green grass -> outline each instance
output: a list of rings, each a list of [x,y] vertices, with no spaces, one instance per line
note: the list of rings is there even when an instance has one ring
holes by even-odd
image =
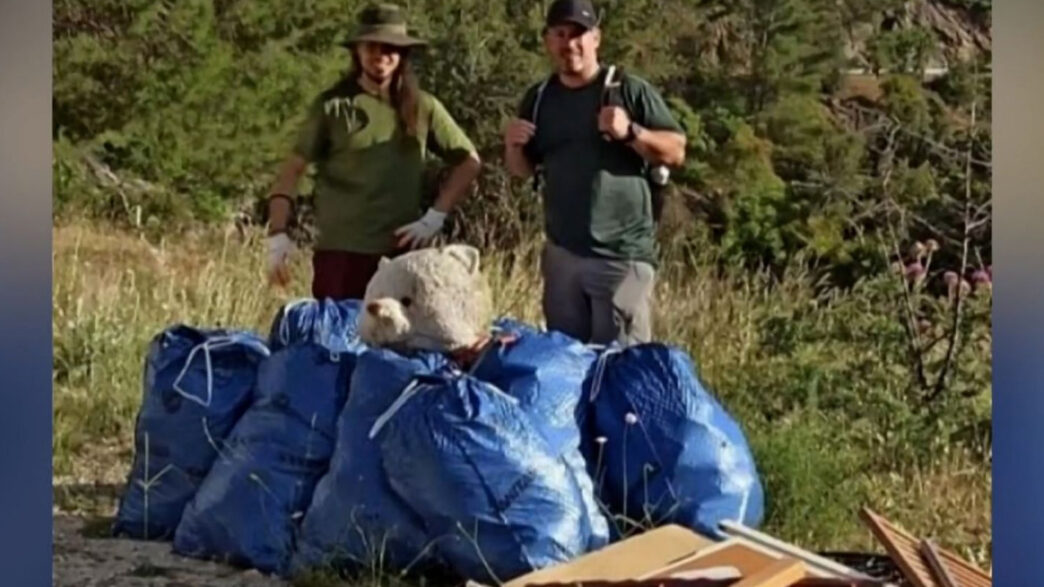
[[[965,333],[948,393],[926,403],[912,384],[909,356],[895,302],[895,284],[886,277],[828,297],[817,292],[813,279],[799,270],[775,284],[761,274],[721,275],[709,260],[673,258],[664,265],[658,285],[655,328],[657,338],[683,347],[692,354],[702,378],[746,429],[766,485],[768,512],[763,530],[807,548],[825,550],[880,550],[857,516],[858,508],[868,505],[915,533],[928,536],[985,567],[990,566],[990,410],[989,299],[970,299]],[[310,265],[300,252],[291,289],[269,289],[262,279],[263,243],[259,234],[207,231],[152,241],[104,226],[77,223],[54,228],[54,476],[56,485],[122,485],[130,464],[134,420],[141,397],[141,368],[148,339],[172,323],[250,328],[264,333],[277,308],[290,299],[307,295]],[[539,287],[535,242],[509,256],[495,252],[483,260],[499,312],[539,324]],[[70,509],[89,509],[80,498],[58,501]],[[93,506],[94,514],[112,507],[111,498]]]

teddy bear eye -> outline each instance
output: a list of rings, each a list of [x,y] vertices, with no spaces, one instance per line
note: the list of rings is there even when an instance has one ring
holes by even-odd
[[[405,297],[401,298],[400,302],[403,307],[408,308],[412,303],[412,299],[409,297]]]

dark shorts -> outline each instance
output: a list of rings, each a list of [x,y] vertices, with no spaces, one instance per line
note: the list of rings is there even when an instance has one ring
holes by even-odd
[[[357,253],[329,250],[318,250],[313,253],[313,269],[312,296],[317,299],[330,298],[335,300],[354,299],[363,299],[368,282],[376,272],[380,259],[386,255]]]

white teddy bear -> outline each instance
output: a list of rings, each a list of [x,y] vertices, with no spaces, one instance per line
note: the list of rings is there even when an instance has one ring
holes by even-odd
[[[408,252],[392,259],[384,258],[367,286],[359,327],[360,340],[368,345],[466,354],[484,344],[488,339],[491,305],[488,287],[480,269],[479,252],[475,247],[457,244]]]

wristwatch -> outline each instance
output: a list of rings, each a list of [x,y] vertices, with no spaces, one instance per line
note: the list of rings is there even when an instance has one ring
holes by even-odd
[[[637,124],[633,121],[629,121],[627,133],[622,142],[629,144],[633,142],[637,137]]]

